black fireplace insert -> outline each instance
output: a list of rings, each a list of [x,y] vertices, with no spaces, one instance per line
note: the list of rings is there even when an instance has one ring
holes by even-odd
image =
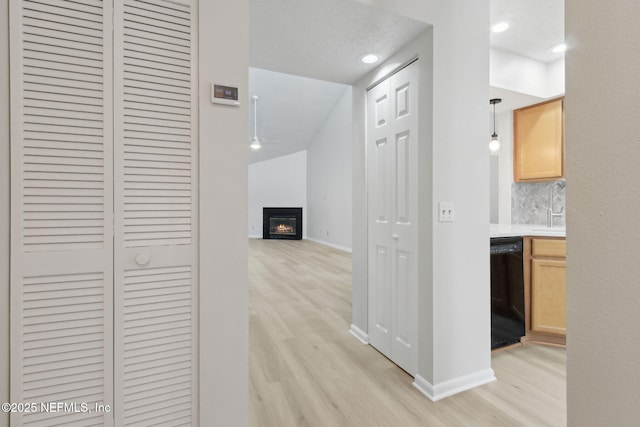
[[[302,208],[285,208],[263,207],[263,239],[277,239],[302,240]]]

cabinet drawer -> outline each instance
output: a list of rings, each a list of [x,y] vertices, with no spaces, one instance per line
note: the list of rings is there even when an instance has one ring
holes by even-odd
[[[548,239],[532,238],[532,256],[562,257],[562,258],[566,257],[566,239]]]

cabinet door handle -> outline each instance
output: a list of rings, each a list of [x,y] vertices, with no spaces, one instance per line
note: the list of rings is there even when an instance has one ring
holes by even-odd
[[[398,240],[399,238],[400,237],[396,234],[393,234],[392,236],[393,240]]]

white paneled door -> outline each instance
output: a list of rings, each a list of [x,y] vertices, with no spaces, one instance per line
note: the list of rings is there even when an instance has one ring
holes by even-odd
[[[369,339],[371,344],[406,371],[413,375],[416,371],[417,355],[416,347],[417,331],[417,267],[416,263],[417,247],[417,203],[418,85],[417,64],[414,62],[371,89],[367,96],[367,138],[368,226],[368,247]]]
[[[34,412],[11,413],[11,425],[54,426],[196,425],[197,404],[197,191],[196,54],[195,1],[135,0],[11,0],[11,153],[12,157],[11,316],[11,401],[44,404]],[[109,405],[110,411],[92,411],[97,405]],[[67,405],[43,411],[50,403]]]

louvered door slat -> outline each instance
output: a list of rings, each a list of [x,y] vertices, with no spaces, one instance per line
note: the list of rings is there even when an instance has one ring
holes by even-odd
[[[93,157],[100,157],[102,152],[101,145],[98,141],[88,141],[89,138],[78,137],[73,139],[86,139],[85,141],[64,141],[49,139],[46,140],[33,138],[24,140],[25,151],[34,148],[44,150],[55,150],[58,154],[60,150],[66,150],[65,153],[72,153],[76,152]],[[71,139],[73,138],[63,138],[66,139]]]
[[[160,144],[164,144],[164,146],[172,146],[178,148],[183,148],[187,149],[191,148],[191,143],[192,135],[170,134],[165,134],[160,131],[150,132],[146,132],[143,130],[123,130],[124,137],[128,140],[132,140],[135,145],[140,141],[156,141]]]
[[[97,40],[93,38],[88,38],[83,41],[76,41],[70,36],[65,39],[58,38],[47,35],[40,35],[35,33],[25,34],[25,41],[31,44],[49,47],[55,47],[68,50],[69,51],[76,51],[75,55],[85,54],[85,52],[96,57],[96,53],[101,53],[101,45],[96,43]]]
[[[112,404],[113,359],[112,354],[113,243],[110,216],[104,212],[112,212],[112,159],[111,76],[111,34],[102,30],[111,27],[110,5],[95,1],[24,0],[10,2],[12,26],[11,72],[12,92],[12,230],[12,376],[11,393],[13,401],[89,403]],[[12,425],[46,426],[65,425],[111,425],[111,414],[59,412],[12,414]]]
[[[191,15],[192,2],[188,0],[184,0],[179,3],[176,1],[165,1],[161,4],[154,2],[142,0],[128,1],[125,6],[129,8],[137,8],[157,13],[163,15],[174,16],[182,18],[185,22],[185,25],[189,25],[192,18]]]
[[[55,79],[56,84],[60,84],[64,81],[82,82],[87,84],[86,86],[100,91],[102,87],[102,76],[95,73],[95,70],[91,69],[83,69],[79,70],[76,66],[76,70],[69,69],[65,70],[60,70],[61,67],[55,64],[51,65],[47,64],[38,64],[38,66],[25,65],[24,69],[25,75],[34,76],[47,76],[45,78]],[[25,80],[30,81],[30,77]]]
[[[157,19],[157,21],[163,21],[176,22],[186,26],[190,26],[190,8],[188,1],[184,1],[182,5],[175,2],[166,2],[165,4],[159,5],[153,2],[139,0],[128,2],[125,6],[125,10],[130,13],[141,15],[147,17],[152,17]]]
[[[148,68],[152,70],[171,72],[175,73],[188,81],[191,69],[188,62],[182,60],[155,56],[136,53],[136,58],[127,58],[126,64],[144,69]]]
[[[159,54],[162,52],[166,54],[163,50],[140,46],[142,49],[136,50],[138,46],[133,46],[131,51],[136,53],[136,57],[127,58],[127,64],[144,67],[164,69],[179,73],[185,73],[189,74],[190,66],[188,59],[182,59],[173,57],[169,57]]]
[[[88,66],[79,64],[63,63],[54,62],[49,60],[43,60],[36,58],[25,58],[24,63],[25,67],[29,67],[32,73],[57,73],[60,77],[74,76],[81,73],[85,79],[92,79],[93,81],[102,82],[102,70],[98,68]]]
[[[160,46],[164,45],[167,46],[167,50],[171,49],[188,55],[190,51],[190,47],[187,41],[166,36],[160,32],[148,32],[149,29],[157,31],[161,31],[160,29],[152,27],[142,28],[132,28],[130,27],[126,29],[124,34],[130,36],[148,40]]]
[[[184,88],[174,88],[172,84],[161,83],[152,79],[142,80],[128,80],[128,89],[125,98],[126,101],[139,102],[151,104],[169,105],[180,108],[190,109],[191,105],[189,91]],[[169,103],[164,101],[170,101]]]
[[[84,97],[73,95],[66,95],[57,93],[33,91],[29,92],[25,92],[24,105],[30,107],[37,106],[42,101],[42,108],[54,108],[69,111],[77,111],[81,112],[88,111],[98,111],[102,113],[102,102],[100,98]]]
[[[25,49],[24,54],[24,60],[26,65],[32,65],[35,63],[46,66],[44,67],[57,69],[61,66],[67,67],[72,70],[74,66],[84,67],[80,69],[75,69],[75,71],[82,72],[86,72],[90,74],[95,72],[102,73],[102,64],[99,58],[97,59],[91,59],[75,54],[71,56],[60,57],[60,55],[53,53],[44,46],[33,45],[39,48],[30,50]]]
[[[154,19],[147,19],[140,16],[131,14],[129,9],[124,12],[127,17],[125,25],[132,31],[136,31],[139,35],[141,31],[146,35],[160,40],[159,37],[164,38],[168,43],[187,47],[190,46],[190,32],[178,31],[167,28],[167,26],[165,22]],[[187,24],[186,28],[189,28]]]
[[[78,20],[77,26],[83,27],[82,23],[89,22],[93,22],[101,26],[103,22],[101,9],[99,8],[88,6],[78,3],[66,1],[56,1],[54,2],[45,0],[41,1],[23,0],[25,11],[37,11],[46,13],[53,22],[59,19],[65,19],[74,18]]]
[[[93,30],[85,31],[84,34],[80,34],[76,31],[72,31],[66,30],[74,27],[69,26],[64,27],[61,25],[56,29],[52,29],[42,28],[34,26],[29,28],[28,36],[37,36],[52,39],[47,44],[51,43],[51,44],[67,46],[74,46],[77,42],[83,49],[87,48],[86,44],[94,46],[101,46],[101,36],[99,31]],[[27,37],[27,40],[36,41],[31,37]],[[78,37],[82,37],[79,41]],[[64,42],[71,42],[68,44]],[[40,37],[38,40],[42,40]]]
[[[183,105],[179,106],[171,105],[167,105],[157,100],[149,99],[127,95],[127,105],[132,116],[139,111],[145,111],[153,113],[156,112],[174,114],[181,116],[190,116],[190,105]]]
[[[195,121],[196,91],[194,76],[195,29],[191,5],[195,2],[185,1],[185,6],[162,0],[152,1],[125,0],[115,14],[116,104],[116,174],[115,199],[119,202],[116,208],[116,355],[116,406],[123,408],[122,413],[116,415],[116,425],[190,425],[196,414],[196,296],[197,284],[196,247],[197,145]],[[150,261],[138,264],[136,260],[141,254]]]
[[[147,109],[134,108],[137,106],[131,105],[134,103],[128,103],[129,111],[128,117],[129,117],[133,120],[137,119],[140,120],[168,121],[173,122],[182,122],[185,118],[185,114],[178,114],[169,112],[157,111],[150,111]]]
[[[49,43],[45,44],[41,44],[34,42],[26,41],[24,44],[24,50],[33,56],[49,54],[58,57],[58,61],[69,59],[70,63],[100,64],[102,57],[101,53],[97,53],[89,50],[78,51],[70,48]]]
[[[125,34],[124,40],[129,47],[129,52],[135,52],[140,60],[146,59],[155,62],[167,64],[176,64],[189,67],[190,59],[190,54],[188,48],[172,46],[150,39]]]
[[[56,28],[49,31],[54,31],[63,33],[74,34],[79,36],[88,37],[93,37],[101,40],[102,36],[101,30],[88,28],[84,27],[80,31],[77,26],[63,23],[57,23]],[[40,20],[29,17],[25,17],[23,21],[30,29],[30,33],[38,32]]]
[[[188,19],[176,19],[166,13],[156,13],[152,11],[137,8],[127,4],[125,7],[125,12],[127,17],[127,21],[134,23],[147,25],[153,27],[158,27],[164,31],[167,30],[166,34],[188,40],[190,39],[190,27]]]
[[[32,141],[26,140],[24,150],[25,154],[36,157],[37,156],[48,156],[60,158],[79,158],[91,161],[98,161],[102,159],[101,151],[97,150],[97,147],[79,147],[83,149],[78,149],[79,144],[71,144],[67,145],[63,144],[56,144],[55,147],[50,147],[49,141]],[[87,150],[86,148],[91,148],[91,150]],[[64,153],[64,157],[60,155]]]

